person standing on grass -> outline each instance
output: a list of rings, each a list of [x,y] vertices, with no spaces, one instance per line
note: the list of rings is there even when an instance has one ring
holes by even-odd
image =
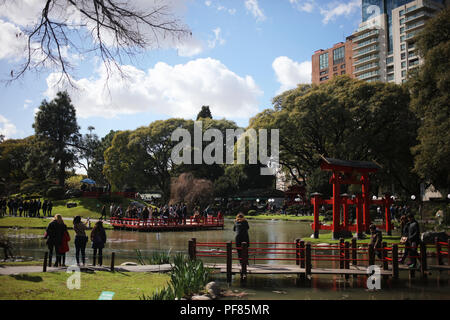
[[[64,232],[64,228],[63,224],[58,221],[62,221],[61,215],[57,214],[47,227],[44,237],[44,239],[47,239],[47,244],[49,252],[49,258],[48,256],[49,261],[48,266],[51,267],[52,260],[53,250],[55,251],[56,259],[54,267],[58,266],[59,259],[58,249],[61,245]]]
[[[48,216],[51,216],[52,214],[53,203],[49,200],[47,206],[47,210]]]
[[[102,221],[98,221],[95,225],[91,232],[90,239],[91,237],[93,252],[93,263],[95,266],[96,255],[97,257],[97,250],[98,252],[98,265],[101,266],[102,264],[102,251],[106,242],[106,234]]]
[[[241,247],[242,243],[246,242],[249,247],[249,236],[248,232],[249,228],[249,225],[247,221],[242,213],[240,213],[236,216],[235,223],[233,229],[236,233],[235,239],[236,245],[236,247]],[[238,257],[241,258],[242,254],[242,250],[238,248],[237,253],[238,251]]]
[[[75,234],[75,239],[76,259],[78,267],[80,264],[80,253],[81,251],[82,264],[85,265],[85,250],[88,239],[85,232],[87,228],[86,223],[83,223],[80,216],[76,216],[73,221]]]
[[[104,204],[101,210],[101,215],[100,220],[104,219],[103,218],[104,216],[105,221],[107,217],[106,214],[106,207]]]

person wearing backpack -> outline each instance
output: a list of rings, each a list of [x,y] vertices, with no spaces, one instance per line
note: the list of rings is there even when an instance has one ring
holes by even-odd
[[[94,227],[91,232],[90,238],[92,242],[93,254],[93,258],[94,266],[96,260],[97,252],[98,250],[98,265],[101,266],[102,264],[102,251],[106,242],[106,234],[102,221],[97,221],[94,226]]]

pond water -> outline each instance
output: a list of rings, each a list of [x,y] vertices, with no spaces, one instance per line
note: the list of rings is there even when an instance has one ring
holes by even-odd
[[[382,280],[382,290],[373,292],[366,290],[366,277],[351,278],[346,280],[340,276],[320,276],[314,275],[310,284],[297,284],[297,275],[249,275],[245,284],[241,283],[238,274],[234,278],[230,289],[243,291],[247,294],[243,299],[396,299],[450,299],[450,278],[447,272],[433,271],[427,280],[422,280],[418,273],[415,279],[410,280],[406,271],[401,271],[399,280],[395,282],[391,280]],[[110,253],[114,251],[116,255],[116,265],[126,261],[137,262],[136,249],[140,250],[143,256],[148,256],[155,251],[166,251],[187,253],[189,239],[196,238],[198,242],[226,242],[234,239],[233,220],[225,219],[225,230],[150,233],[127,231],[111,230],[107,231],[107,242],[104,251],[104,265],[109,265]],[[307,240],[312,233],[310,223],[293,221],[265,221],[249,220],[250,228],[249,233],[251,242],[294,242],[298,237]],[[14,255],[28,258],[42,259],[46,250],[45,240],[41,238],[45,231],[37,229],[0,229],[0,233],[7,235],[14,245]],[[66,265],[75,264],[73,240],[66,258]],[[219,282],[223,288],[227,286],[224,275],[215,275],[215,280]],[[213,262],[224,263],[224,259],[203,258],[205,262]],[[265,262],[257,261],[257,263],[277,263],[284,264],[295,263],[284,261],[280,262],[274,261]],[[89,264],[92,250],[88,246],[87,251],[88,262]],[[272,258],[279,258],[285,255],[266,255]],[[328,262],[327,267],[339,267]],[[70,237],[74,238],[73,230]]]

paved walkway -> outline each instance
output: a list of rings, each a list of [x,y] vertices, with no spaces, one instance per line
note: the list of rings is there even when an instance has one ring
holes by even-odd
[[[167,272],[171,270],[171,264],[164,264],[162,265],[149,265],[127,266],[116,266],[114,271],[121,272]],[[0,266],[0,275],[12,275],[28,273],[36,273],[43,272],[43,266]],[[82,272],[97,271],[110,271],[110,267],[88,266],[81,266],[80,269]],[[47,267],[47,272],[67,272],[67,267]]]

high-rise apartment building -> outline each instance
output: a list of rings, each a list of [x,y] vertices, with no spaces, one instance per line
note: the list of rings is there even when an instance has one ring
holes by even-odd
[[[347,74],[352,76],[352,41],[348,38],[347,41],[338,43],[331,48],[325,50],[321,49],[316,51],[312,57],[312,83],[318,84],[327,82],[335,76]]]
[[[352,34],[351,38],[354,44],[353,53],[353,73],[356,78],[368,81],[377,81],[401,83],[406,81],[408,72],[422,63],[415,48],[415,37],[425,25],[427,19],[433,17],[436,13],[444,8],[444,0],[362,0],[362,22],[357,30]]]
[[[415,37],[424,26],[427,20],[435,15],[447,5],[450,1],[438,0],[362,0],[362,21],[358,28],[352,35],[348,37],[345,43],[340,43],[329,49],[316,51],[312,57],[312,82],[318,84],[326,82],[334,76],[342,74],[336,68],[333,59],[335,50],[341,47],[345,47],[345,58],[345,73],[355,78],[367,81],[376,81],[402,83],[406,81],[408,72],[424,62],[417,54],[415,46]]]

